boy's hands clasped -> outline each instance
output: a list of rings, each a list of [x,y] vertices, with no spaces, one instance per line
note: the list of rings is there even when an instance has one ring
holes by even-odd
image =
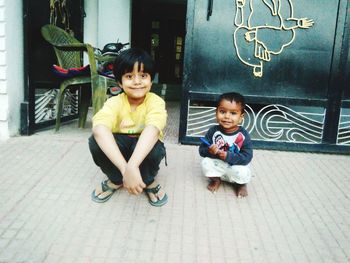
[[[128,190],[129,193],[137,195],[141,193],[146,186],[142,179],[139,167],[133,165],[128,163],[123,174],[123,183],[124,187]]]

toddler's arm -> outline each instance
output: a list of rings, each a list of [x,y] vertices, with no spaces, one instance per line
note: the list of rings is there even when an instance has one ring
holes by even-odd
[[[204,138],[201,139],[201,143],[202,142],[199,147],[199,152],[200,156],[204,157],[217,158],[216,155],[216,154],[218,150],[217,146],[214,144],[212,142],[210,138],[212,138],[213,132],[216,129],[210,128],[207,132]],[[204,142],[205,141],[207,142]]]
[[[246,165],[252,160],[253,156],[253,148],[250,136],[246,131],[244,135],[245,137],[245,139],[243,144],[239,152],[228,152],[225,160],[228,164],[233,165]]]

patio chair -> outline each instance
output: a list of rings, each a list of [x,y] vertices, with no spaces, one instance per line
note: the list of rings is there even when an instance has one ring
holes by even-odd
[[[106,95],[108,87],[114,87],[118,86],[114,79],[99,75],[97,71],[97,59],[94,54],[94,48],[89,44],[80,42],[62,29],[51,24],[45,25],[41,28],[42,37],[53,46],[56,56],[58,65],[62,68],[67,69],[83,67],[82,58],[82,53],[87,51],[90,69],[90,74],[74,76],[65,78],[62,78],[60,85],[57,106],[57,113],[55,129],[58,132],[60,125],[63,106],[64,93],[67,88],[74,85],[90,84],[91,85],[86,86],[92,89],[92,102],[93,114],[94,114],[101,109],[106,99]],[[86,96],[80,96],[79,115],[79,127],[84,128],[90,103],[90,98],[86,98]],[[80,88],[82,89],[86,87],[85,85]]]

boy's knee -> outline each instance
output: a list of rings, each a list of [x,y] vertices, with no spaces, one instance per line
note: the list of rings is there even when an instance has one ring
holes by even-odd
[[[158,161],[162,160],[165,156],[166,155],[166,151],[164,146],[163,143],[162,143],[158,141],[155,145],[150,152],[147,157],[147,159],[151,160]]]
[[[249,166],[247,165],[238,165],[236,166],[232,166],[231,171],[231,173],[229,173],[229,177],[231,177],[231,180],[239,184],[245,184],[250,182],[251,180],[251,171]]]
[[[95,148],[97,145],[97,143],[93,135],[91,135],[88,140],[89,148],[92,149],[90,148]]]
[[[210,157],[206,157],[202,159],[201,164],[203,168],[209,168],[214,166],[218,166],[220,164],[218,164],[220,160],[216,159],[208,158]]]
[[[91,153],[93,154],[97,152],[101,151],[101,150],[95,139],[93,135],[91,135],[88,140],[88,142],[89,148]]]
[[[245,165],[241,165],[237,166],[238,169],[237,170],[239,175],[246,177],[249,177],[251,173],[249,166]]]
[[[206,157],[202,159],[201,163],[202,167],[204,167],[208,166],[211,161],[210,158]]]
[[[201,164],[202,172],[205,177],[221,177],[224,172],[224,171],[219,164],[219,161],[221,160],[216,159],[208,158],[210,157],[206,157],[202,159]]]

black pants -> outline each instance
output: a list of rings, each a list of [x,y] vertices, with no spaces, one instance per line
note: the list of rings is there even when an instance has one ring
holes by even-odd
[[[154,179],[157,174],[159,169],[159,164],[166,154],[164,143],[158,140],[154,147],[146,157],[139,167],[143,181],[147,186],[153,183]],[[115,184],[119,185],[123,183],[123,178],[121,173],[117,167],[110,161],[100,148],[93,136],[89,137],[89,148],[92,155],[94,161],[96,165],[100,167],[103,173],[107,175],[108,179],[112,181]],[[136,146],[139,137],[131,137],[127,135],[121,134],[113,134],[116,142],[120,150],[126,161],[129,160]]]

